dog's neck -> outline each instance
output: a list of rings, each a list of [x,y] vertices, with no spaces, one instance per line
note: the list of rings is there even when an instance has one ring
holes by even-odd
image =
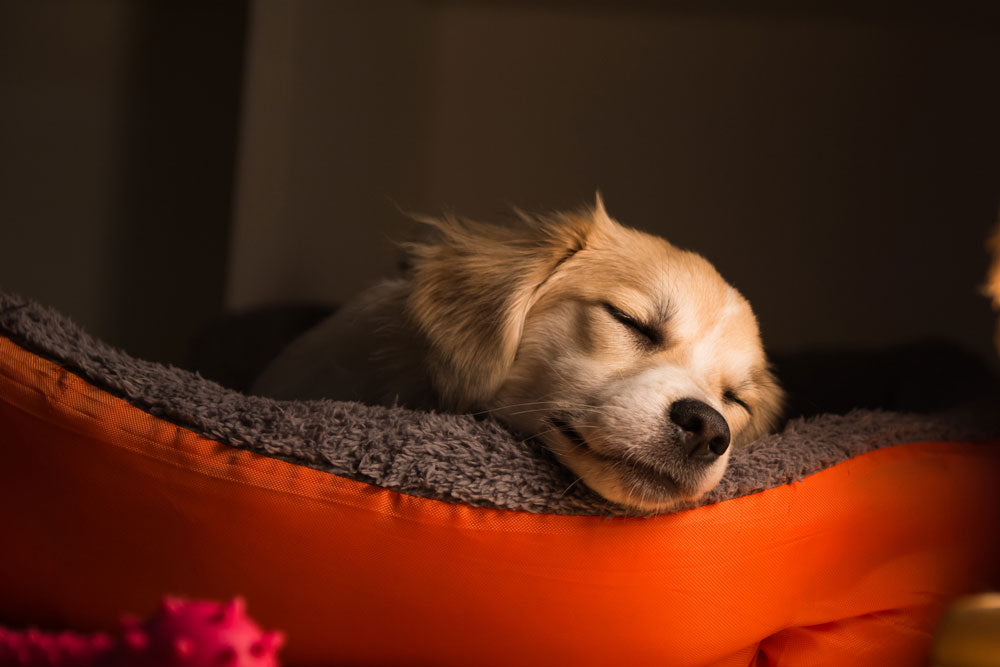
[[[291,344],[257,381],[254,392],[282,399],[329,399],[358,401],[371,404],[400,405],[416,409],[442,408],[426,367],[427,345],[406,313],[411,284],[407,280],[397,279],[380,282]]]

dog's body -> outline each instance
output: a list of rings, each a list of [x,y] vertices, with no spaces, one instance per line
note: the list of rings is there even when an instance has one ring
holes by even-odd
[[[664,510],[715,487],[726,467],[730,443],[743,444],[764,433],[778,416],[782,395],[768,368],[754,315],[745,299],[700,256],[611,220],[599,200],[593,211],[523,219],[520,227],[494,227],[451,218],[428,222],[437,233],[434,241],[407,245],[410,265],[407,277],[381,282],[289,346],[258,380],[255,391],[279,398],[331,398],[468,412],[487,411],[518,431],[535,436],[590,487],[610,500],[649,511]]]

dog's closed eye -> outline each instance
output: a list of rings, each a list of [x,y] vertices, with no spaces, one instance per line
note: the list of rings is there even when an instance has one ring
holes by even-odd
[[[647,343],[654,346],[659,346],[663,344],[664,340],[663,332],[659,329],[645,323],[623,311],[610,303],[603,303],[605,309],[614,319],[634,333],[641,337]]]
[[[752,411],[749,405],[737,395],[732,389],[724,391],[723,398],[726,402],[738,405],[745,410],[748,414],[752,414]]]

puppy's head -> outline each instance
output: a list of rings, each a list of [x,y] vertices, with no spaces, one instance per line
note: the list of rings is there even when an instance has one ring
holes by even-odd
[[[428,367],[444,407],[463,410],[488,409],[513,428],[538,437],[582,481],[609,500],[647,511],[663,510],[698,497],[716,485],[724,472],[732,446],[750,441],[770,428],[779,412],[782,395],[767,365],[754,315],[747,302],[704,258],[611,220],[599,200],[593,210],[538,219],[526,217],[519,228],[500,228],[449,219],[433,223],[440,233],[436,242],[412,246],[413,288],[408,307],[428,343]]]

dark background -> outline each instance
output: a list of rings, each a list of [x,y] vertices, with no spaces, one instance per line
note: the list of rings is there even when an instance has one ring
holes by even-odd
[[[501,217],[512,203],[533,211],[579,206],[601,189],[612,216],[705,254],[754,304],[771,350],[891,345],[935,336],[955,341],[985,360],[991,358],[993,315],[979,291],[988,261],[984,247],[1000,202],[1000,15],[971,3],[936,3],[896,8],[894,3],[666,2],[133,2],[0,2],[0,286],[60,308],[99,336],[141,357],[183,364],[194,335],[221,312],[281,301],[341,301],[393,268],[391,239],[407,228],[398,208],[434,213],[449,208],[474,217]]]

